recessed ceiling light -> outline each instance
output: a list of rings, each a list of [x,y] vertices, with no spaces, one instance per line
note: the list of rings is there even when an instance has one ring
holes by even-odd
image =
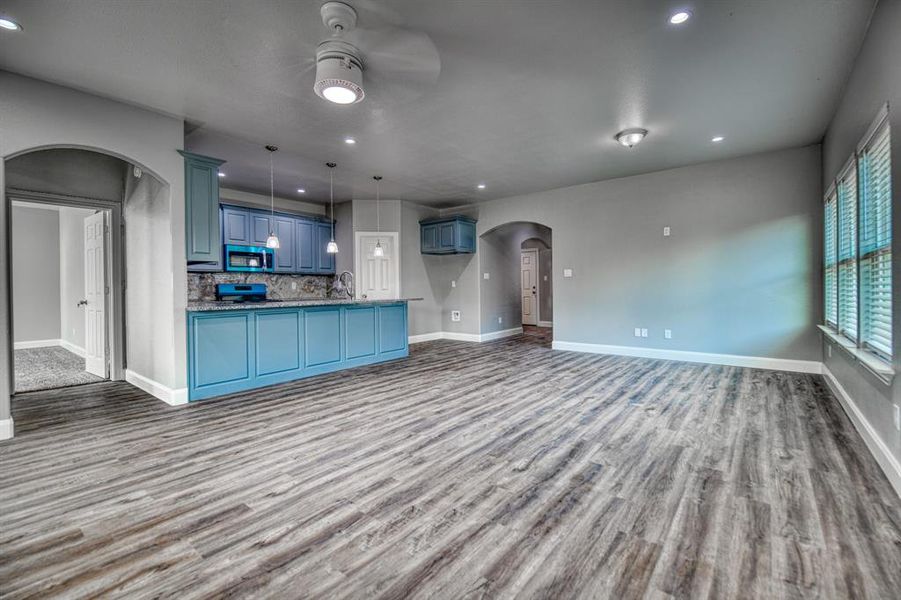
[[[218,177],[222,178],[226,177],[226,174],[222,172],[218,172]]]
[[[711,139],[711,142],[718,143],[723,141],[725,137],[721,136],[716,136]]]
[[[0,28],[13,31],[21,31],[23,27],[16,22],[8,18],[0,17]]]
[[[685,11],[681,11],[675,13],[670,16],[669,21],[672,24],[676,25],[684,23],[688,21],[692,16],[691,12]]]
[[[481,183],[477,185],[477,188],[481,190],[486,188],[486,184],[482,183]]]
[[[351,145],[356,144],[356,140],[353,138],[347,137],[349,138],[345,138],[345,143]]]
[[[303,194],[307,191],[303,188],[298,188],[296,193]]]
[[[615,138],[617,142],[626,147],[631,148],[643,140],[647,136],[648,132],[646,129],[640,128],[631,128],[622,131],[616,134]]]

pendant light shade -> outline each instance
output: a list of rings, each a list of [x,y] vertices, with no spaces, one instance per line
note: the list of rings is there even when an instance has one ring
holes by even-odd
[[[382,179],[381,175],[372,177],[376,182],[377,219],[377,232],[380,233],[380,188],[379,184]],[[384,257],[384,250],[380,243],[380,235],[377,239],[377,243],[373,251],[374,257]]]
[[[266,242],[266,248],[276,249],[280,248],[280,242],[274,230],[274,179],[273,154],[279,149],[273,145],[267,145],[266,148],[269,152],[270,164],[270,193],[271,207],[270,230]]]
[[[330,168],[330,201],[331,223],[331,238],[326,247],[326,252],[329,254],[337,254],[339,251],[338,246],[334,238],[334,201],[333,184],[334,168],[336,167],[336,163],[330,162],[325,164]]]

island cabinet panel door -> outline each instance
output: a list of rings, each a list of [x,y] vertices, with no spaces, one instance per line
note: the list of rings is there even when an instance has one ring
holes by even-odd
[[[377,331],[376,306],[361,306],[359,307],[347,307],[345,311],[345,332],[346,356],[348,360],[375,356],[377,352]]]
[[[342,360],[341,343],[342,339],[341,314],[341,307],[327,307],[306,309],[304,321],[304,351],[305,367],[310,368],[338,363]]]
[[[249,230],[250,213],[244,210],[227,208],[222,209],[222,222],[224,243],[231,245],[251,245]]]
[[[256,361],[256,376],[262,378],[266,376],[300,371],[303,367],[302,354],[302,331],[303,311],[289,309],[284,311],[260,311],[255,313]]]
[[[250,350],[253,343],[253,334],[250,324],[252,314],[248,312],[233,312],[229,314],[212,314],[193,317],[192,341],[194,345],[191,353],[192,367],[192,384],[195,389],[250,380],[253,376]]]
[[[306,220],[296,220],[295,225],[296,270],[302,273],[310,273],[316,271],[317,255],[314,249],[315,241],[314,223]]]
[[[406,352],[408,340],[406,304],[378,305],[379,353],[400,352]]]

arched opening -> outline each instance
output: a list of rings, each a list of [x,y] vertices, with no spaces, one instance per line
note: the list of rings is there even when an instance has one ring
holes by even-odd
[[[10,322],[13,376],[10,380],[10,394],[124,378],[126,363],[126,300],[124,283],[126,270],[140,276],[139,262],[154,260],[137,246],[126,253],[126,238],[132,243],[140,241],[156,210],[168,210],[168,186],[142,168],[111,154],[93,149],[66,147],[44,147],[11,155],[4,161],[7,233],[10,244]],[[125,213],[135,234],[131,240],[124,235]]]
[[[481,277],[479,302],[480,310],[480,329],[482,337],[504,337],[517,334],[521,331],[525,334],[525,339],[549,346],[552,340],[553,306],[553,245],[551,228],[536,222],[510,222],[491,229],[480,236],[479,252]]]

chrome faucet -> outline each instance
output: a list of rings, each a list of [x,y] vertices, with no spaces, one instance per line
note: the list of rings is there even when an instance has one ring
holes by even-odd
[[[344,271],[338,275],[333,285],[333,290],[339,294],[346,293],[348,298],[353,299],[354,297],[354,277],[352,272]]]

